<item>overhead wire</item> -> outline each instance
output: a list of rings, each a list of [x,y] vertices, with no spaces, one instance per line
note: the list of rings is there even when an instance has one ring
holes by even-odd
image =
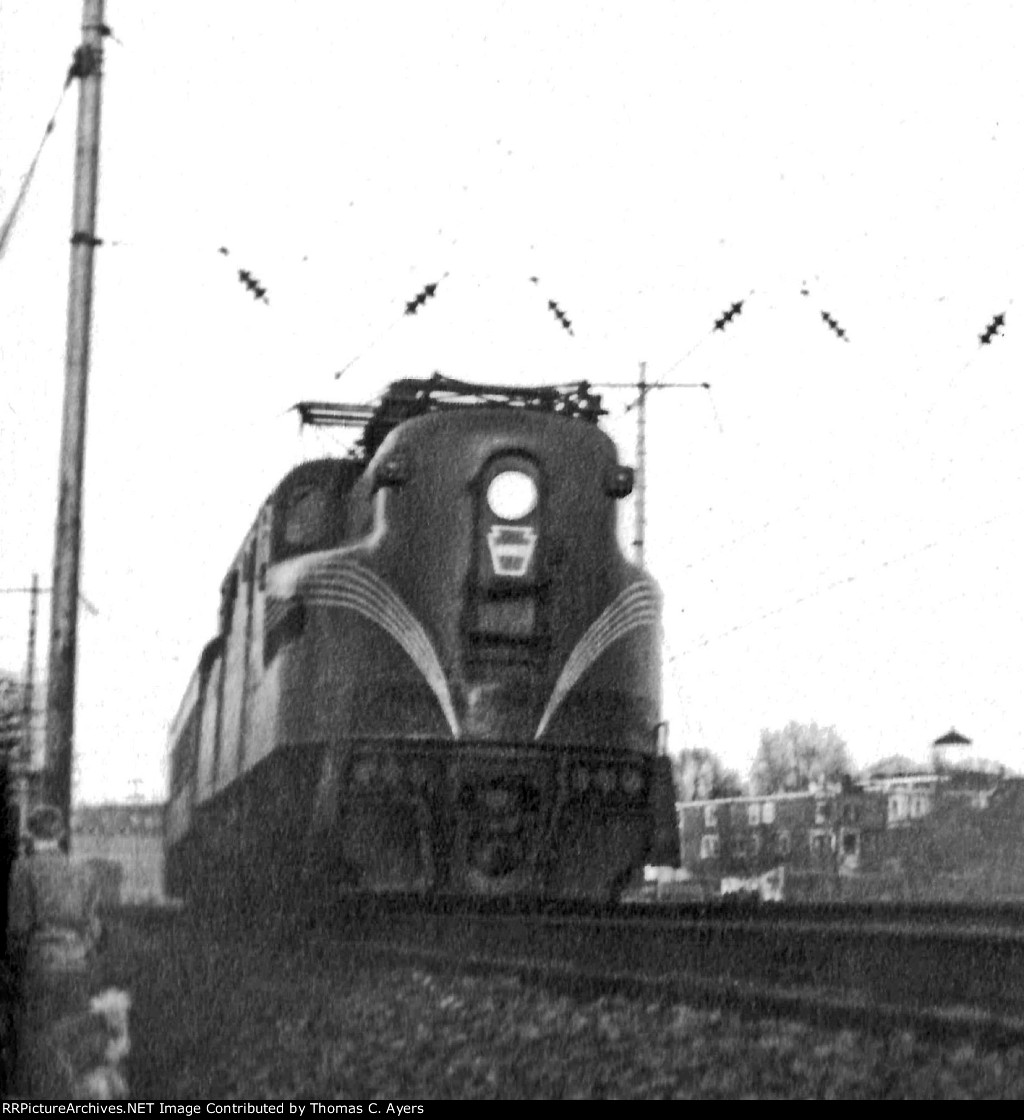
[[[333,375],[334,380],[338,380],[392,334],[407,316],[415,314],[415,310],[409,310],[410,302],[403,303],[401,311],[397,315],[391,312],[387,314],[386,321],[383,315],[380,320],[382,325],[379,330],[368,332],[370,341],[359,347],[356,351]],[[453,250],[460,245],[462,235],[457,231],[455,236],[445,235],[446,245],[444,256],[447,260],[439,279],[431,282],[435,290],[444,281],[450,278],[454,270],[453,257]],[[506,160],[502,157],[492,169],[484,173],[484,182],[496,183],[505,174]],[[473,192],[478,193],[480,189],[479,185]],[[505,155],[512,155],[511,151],[506,151]],[[470,189],[464,185],[464,193]],[[497,145],[501,146],[500,138]],[[569,330],[572,324],[565,328]],[[432,290],[430,297],[434,295]]]
[[[751,289],[743,300],[737,301],[712,324],[711,328],[703,332],[690,348],[677,359],[652,382],[652,387],[665,378],[686,361],[717,332],[724,331],[725,326],[741,313],[744,305],[755,295],[755,289]]]
[[[710,331],[705,332],[688,350],[661,374],[659,379],[655,380],[650,383],[649,388],[656,388],[660,386],[662,380],[670,373],[677,368],[694,353],[706,342],[708,337],[716,331],[723,329],[725,324],[742,308],[743,301],[738,301],[740,302],[732,307],[731,313],[727,313],[716,322]],[[695,561],[689,562],[686,566],[686,570],[690,570],[708,556],[716,554],[721,552],[744,539],[752,535],[762,532],[773,524],[773,519],[765,522],[757,528],[741,535],[733,539],[729,544],[719,547],[711,553]],[[993,336],[998,333],[998,327],[1002,326],[1005,322],[1005,313],[997,317],[998,321],[994,320],[990,327]],[[965,371],[972,363],[976,359],[977,355],[975,355],[954,372],[953,377]],[[720,432],[722,431],[721,422],[713,398],[711,402],[715,415],[716,422]],[[393,323],[386,329],[389,331],[394,328],[404,315],[409,314],[407,305],[406,311],[397,317]],[[361,354],[353,358],[335,377],[338,377],[363,355]],[[789,513],[782,516],[789,516],[793,513],[798,512],[802,507],[802,503]],[[45,143],[45,138],[52,129],[53,122],[52,119],[43,140]],[[562,323],[565,327],[571,331],[571,324]],[[376,344],[376,340],[370,347],[364,348],[363,354],[374,345]],[[837,331],[844,340],[847,341],[842,331]],[[260,292],[253,293],[259,298],[264,293]],[[428,288],[436,289],[436,283],[428,286]],[[34,168],[35,161],[33,161],[33,168],[30,168],[29,176]],[[982,337],[982,342],[990,341],[991,337],[987,340]],[[443,274],[443,278],[448,276],[447,272]],[[430,290],[429,294],[433,296],[434,292]],[[537,279],[531,276],[531,280],[535,281]],[[58,102],[57,110],[60,106],[60,102]],[[60,99],[63,100],[63,91]],[[43,148],[41,143],[39,151]],[[834,326],[830,322],[829,326]],[[37,150],[37,159],[39,154]]]
[[[64,84],[55,106],[48,120],[34,154],[26,171],[22,177],[18,191],[6,217],[0,226],[0,260],[4,257],[22,208],[33,180],[44,148],[48,139],[55,129],[58,115],[75,74],[74,60],[67,73]]]
[[[55,118],[60,107],[67,89],[66,84],[50,122],[26,175],[22,182],[22,186],[14,207],[14,212],[19,208],[30,183],[47,137],[52,130]],[[712,328],[712,330],[706,333],[684,354],[659,376],[662,380],[666,378],[685,361],[691,356],[707,341],[707,337],[719,328]],[[824,588],[819,589],[795,601],[791,606],[795,607],[810,599],[851,582],[858,577],[855,575],[842,580],[838,580]],[[776,518],[765,522],[758,528],[749,531],[736,538],[728,545],[722,546],[710,554],[706,554],[702,559],[707,559],[707,555],[716,555],[730,546],[759,533],[780,519]],[[335,378],[339,377],[376,344],[379,339],[372,342],[370,346],[364,349],[362,354],[356,355],[339,373],[335,374]],[[0,257],[3,252],[9,232],[8,224],[12,224],[13,214],[4,225],[2,236],[0,236]],[[971,366],[978,356],[976,354],[958,370],[954,373],[954,377],[961,375]],[[746,625],[753,625],[757,622],[775,615],[788,608],[782,608],[778,610],[769,612]],[[720,432],[722,431],[721,423],[709,388],[709,397]],[[399,315],[384,333],[386,335],[398,325],[406,313]],[[844,341],[850,341],[841,331],[836,329],[837,325],[833,322],[828,324]],[[898,564],[916,553],[909,553],[892,561],[893,564]],[[742,626],[731,629],[718,637],[723,637],[747,627]],[[684,570],[689,570],[701,562],[701,558],[687,564]],[[791,516],[805,506],[806,502],[797,507],[788,514],[782,516]],[[925,552],[940,542],[933,542],[918,551]],[[652,382],[650,388],[658,387],[658,382]],[[879,567],[884,568],[891,562],[887,561]],[[704,641],[697,648],[707,645],[709,641]],[[571,322],[565,327],[571,333]],[[685,651],[682,656],[686,655],[689,651]],[[710,641],[718,640],[713,637]],[[449,276],[446,271],[444,277]]]
[[[854,557],[863,551],[864,540],[859,545],[849,548],[838,554],[831,557],[826,564],[811,575],[800,579],[802,584],[812,584],[824,578],[828,578],[830,573],[836,569],[846,558]],[[792,585],[782,590],[783,595],[794,593],[798,589]],[[809,532],[803,539],[808,542],[812,536]],[[800,541],[793,543],[799,548]]]
[[[798,505],[775,517],[769,519],[709,551],[679,568],[679,572],[692,571],[714,557],[730,550],[745,540],[758,536],[796,516],[811,505],[815,498],[821,496],[808,493],[801,500]],[[828,565],[818,571],[812,579],[825,575],[829,568],[846,558],[859,552],[865,542],[863,538],[859,545],[855,545],[832,557]],[[810,527],[801,539],[809,543],[818,532],[814,527]],[[1020,426],[1016,426],[1003,433],[1005,439],[1020,430]],[[906,518],[901,515],[901,521]]]
[[[681,658],[767,620],[795,609],[810,601],[843,587],[849,586],[865,576],[896,567],[909,560],[918,557],[968,533],[989,526],[1022,510],[1019,506],[992,516],[969,524],[959,531],[930,541],[925,544],[833,581],[793,600],[764,612],[744,622],[695,643],[677,655]]]
[[[728,551],[739,543],[759,535],[774,526],[796,515],[810,504],[816,495],[813,491],[805,493],[796,505],[754,527],[748,529],[724,543],[718,545],[685,564],[679,571],[692,570],[713,557]],[[954,367],[950,374],[943,380],[942,386],[927,408],[926,417],[930,417],[943,392],[949,390],[956,379],[963,375],[982,355],[977,351],[964,361]],[[663,376],[679,365],[694,349],[705,341],[707,337],[702,337],[694,347],[671,367]],[[990,325],[1005,326],[1006,313],[995,317]],[[804,286],[800,294],[809,296],[809,290]],[[1006,303],[1009,308],[1014,302],[1012,298]],[[995,332],[992,337],[1002,337],[1000,333]],[[843,341],[850,341],[847,336]]]

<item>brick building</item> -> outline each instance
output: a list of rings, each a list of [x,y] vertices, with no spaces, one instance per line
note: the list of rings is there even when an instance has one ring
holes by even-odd
[[[787,897],[910,898],[1024,898],[1024,788],[1024,781],[981,773],[953,772],[890,776],[815,791],[679,803],[678,811],[684,871],[714,894],[726,880],[749,881],[784,867]]]
[[[121,902],[136,903],[163,900],[163,828],[164,804],[107,804],[95,806],[76,806],[72,812],[71,858],[75,862],[100,861],[119,870]]]

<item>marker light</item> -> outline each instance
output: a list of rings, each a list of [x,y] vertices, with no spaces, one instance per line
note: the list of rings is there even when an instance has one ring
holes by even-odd
[[[575,790],[579,792],[584,792],[590,784],[591,777],[587,769],[582,766],[578,766],[575,770],[572,777],[572,783]]]
[[[636,769],[628,768],[621,774],[621,783],[623,788],[627,794],[634,795],[640,792],[643,786],[643,777]]]
[[[525,517],[533,511],[537,503],[537,488],[533,479],[526,473],[514,470],[508,470],[497,474],[491,481],[487,489],[487,502],[494,515],[506,521],[516,521]]]

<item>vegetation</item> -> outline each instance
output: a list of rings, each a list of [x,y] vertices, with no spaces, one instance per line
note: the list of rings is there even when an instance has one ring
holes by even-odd
[[[896,754],[891,756],[887,756],[868,766],[863,771],[864,775],[871,777],[894,777],[905,776],[927,772],[928,768],[923,763],[917,762],[905,755]]]
[[[717,755],[706,749],[684,750],[672,761],[677,794],[682,801],[717,799],[740,796],[746,792],[737,771],[727,770]]]
[[[20,682],[14,675],[0,670],[0,752],[10,752],[18,747],[23,737],[23,688]]]
[[[839,783],[852,775],[852,766],[846,744],[833,726],[820,727],[815,723],[803,724],[791,720],[782,731],[762,730],[759,747],[751,772],[751,788],[755,795],[802,791],[824,783]]]
[[[898,1029],[853,1030],[689,1005],[650,994],[601,994],[596,985],[526,983],[513,973],[460,973],[456,962],[403,963],[380,952],[361,953],[331,929],[263,928],[218,931],[184,918],[175,922],[111,923],[103,981],[131,991],[133,1002],[129,1075],[134,1099],[250,1101],[286,1099],[356,1101],[396,1101],[471,1100],[842,1099],[1021,1099],[1024,1089],[1024,1049],[1017,1047]]]

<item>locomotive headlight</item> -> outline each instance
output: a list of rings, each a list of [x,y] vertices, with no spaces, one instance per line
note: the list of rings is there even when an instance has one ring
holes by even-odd
[[[532,477],[524,472],[515,470],[507,470],[498,474],[492,479],[487,488],[487,502],[494,515],[503,520],[510,521],[520,520],[530,514],[536,506],[538,497],[537,486]]]

